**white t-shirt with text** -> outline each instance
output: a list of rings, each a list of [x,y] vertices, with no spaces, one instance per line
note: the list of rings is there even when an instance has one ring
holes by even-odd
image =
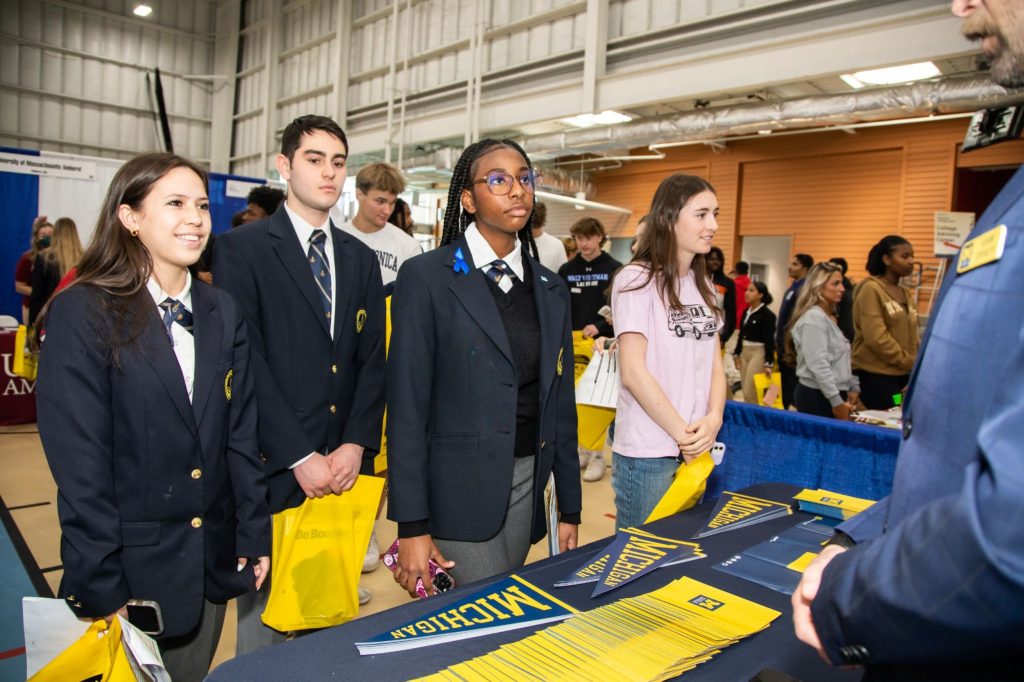
[[[365,233],[356,228],[350,221],[339,226],[343,231],[356,237],[374,251],[378,258],[383,284],[387,285],[395,281],[399,267],[406,260],[421,253],[422,251],[417,240],[389,222],[381,229],[372,233]]]

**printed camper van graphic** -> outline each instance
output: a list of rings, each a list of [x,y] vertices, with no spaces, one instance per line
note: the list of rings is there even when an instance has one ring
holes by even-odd
[[[717,330],[717,320],[704,305],[684,305],[681,310],[670,310],[668,317],[668,327],[679,337],[690,335],[696,339],[714,336]]]

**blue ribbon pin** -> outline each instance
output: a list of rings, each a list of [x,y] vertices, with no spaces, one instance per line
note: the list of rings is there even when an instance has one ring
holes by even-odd
[[[465,260],[461,247],[458,247],[455,253],[455,260],[453,268],[455,273],[461,272],[464,274],[469,274],[469,267]]]

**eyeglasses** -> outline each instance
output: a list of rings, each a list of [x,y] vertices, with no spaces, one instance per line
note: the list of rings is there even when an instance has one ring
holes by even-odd
[[[514,176],[508,173],[495,171],[487,174],[484,178],[473,180],[470,184],[486,183],[491,195],[504,196],[510,193],[516,180],[518,181],[525,191],[532,194],[535,189],[535,185],[542,175],[539,171],[531,169]]]

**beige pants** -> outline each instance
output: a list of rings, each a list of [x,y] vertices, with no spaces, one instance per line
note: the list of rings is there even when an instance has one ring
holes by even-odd
[[[758,404],[757,393],[754,381],[756,374],[764,371],[765,354],[763,345],[750,346],[744,345],[741,355],[741,363],[742,389],[745,403]]]

